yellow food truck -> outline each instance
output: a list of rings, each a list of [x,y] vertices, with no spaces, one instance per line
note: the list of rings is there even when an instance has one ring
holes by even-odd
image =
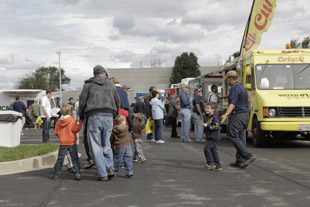
[[[241,82],[248,92],[250,119],[248,127],[248,131],[252,132],[253,143],[257,147],[264,147],[268,140],[276,139],[285,139],[310,138],[310,49],[279,49],[275,50],[254,50],[241,57],[236,58],[231,64],[225,66],[222,71],[224,76],[230,70],[237,70]],[[228,104],[228,98],[229,88],[224,80],[222,94],[224,111],[226,111]]]

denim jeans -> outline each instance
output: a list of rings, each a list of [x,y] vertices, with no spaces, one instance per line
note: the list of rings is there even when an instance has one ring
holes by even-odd
[[[119,148],[114,148],[115,155],[114,164],[114,171],[116,175],[119,170],[121,163],[124,162],[124,164],[126,175],[134,173],[133,172],[133,163],[132,154],[132,150],[130,145]]]
[[[157,119],[159,120],[154,120],[155,124],[155,140],[157,141],[162,140],[162,133],[163,123],[163,119]]]
[[[185,139],[190,139],[190,132],[191,116],[191,110],[189,109],[181,108],[180,111],[181,116],[182,120],[181,127],[181,139],[187,140]]]
[[[220,159],[217,150],[217,142],[212,140],[207,140],[207,141],[204,148],[204,152],[206,160],[209,165],[213,165],[215,164],[217,168],[221,168]]]
[[[46,118],[42,118],[43,122],[42,132],[43,142],[44,143],[49,141],[49,136],[50,124],[50,120],[48,123]]]
[[[112,115],[110,116],[101,113],[97,113],[88,117],[87,130],[87,134],[88,142],[92,158],[94,162],[97,169],[97,173],[99,177],[103,177],[107,176],[107,168],[113,168],[113,155],[110,142],[110,138],[113,126],[113,119]]]
[[[73,168],[73,174],[80,173],[80,166],[77,149],[77,145],[60,145],[59,148],[58,157],[56,162],[54,166],[53,175],[57,177],[59,176],[61,169],[63,165],[64,159],[67,152],[68,150],[69,152],[72,160]]]
[[[199,114],[195,113],[193,113],[194,120],[194,124],[195,138],[196,141],[201,141],[203,138],[203,122],[202,118]]]
[[[145,160],[145,157],[143,153],[143,139],[134,139],[134,160],[136,160],[140,161]]]
[[[248,126],[249,120],[249,115],[246,113],[242,113],[238,114],[233,114],[229,116],[229,120],[227,128],[227,135],[228,135],[237,151],[236,154],[236,163],[241,164],[246,160],[253,157],[253,155],[249,152],[248,152],[246,144],[246,131]]]

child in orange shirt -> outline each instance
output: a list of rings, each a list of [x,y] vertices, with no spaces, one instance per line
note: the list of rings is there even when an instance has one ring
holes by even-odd
[[[59,148],[58,157],[53,170],[51,177],[54,180],[58,178],[63,164],[65,155],[68,150],[72,160],[73,168],[73,172],[77,181],[81,179],[80,169],[80,165],[78,155],[76,142],[77,140],[76,133],[79,132],[82,126],[82,121],[78,125],[72,116],[73,112],[72,106],[68,104],[63,104],[60,111],[62,116],[60,118],[57,122],[55,128],[55,135],[58,136],[59,142]]]

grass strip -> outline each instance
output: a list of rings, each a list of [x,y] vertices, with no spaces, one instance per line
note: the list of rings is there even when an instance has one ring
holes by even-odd
[[[24,159],[41,155],[50,153],[55,151],[58,150],[58,145],[55,145],[46,144],[42,145],[22,145],[15,147],[11,148],[5,147],[0,147],[0,162],[11,161],[17,160]]]

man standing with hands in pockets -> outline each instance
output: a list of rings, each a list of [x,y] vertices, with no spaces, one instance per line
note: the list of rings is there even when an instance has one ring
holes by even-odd
[[[238,76],[239,78],[237,71],[232,70],[227,73],[225,78],[228,85],[231,86],[230,91],[228,97],[228,101],[229,101],[227,110],[225,114],[221,117],[222,119],[221,124],[224,123],[228,116],[227,136],[228,135],[237,151],[236,156],[236,161],[230,164],[231,166],[236,167],[244,168],[248,166],[252,162],[256,159],[248,150],[246,146],[246,131],[248,126],[249,120],[249,116],[248,95],[246,89],[238,81]]]

